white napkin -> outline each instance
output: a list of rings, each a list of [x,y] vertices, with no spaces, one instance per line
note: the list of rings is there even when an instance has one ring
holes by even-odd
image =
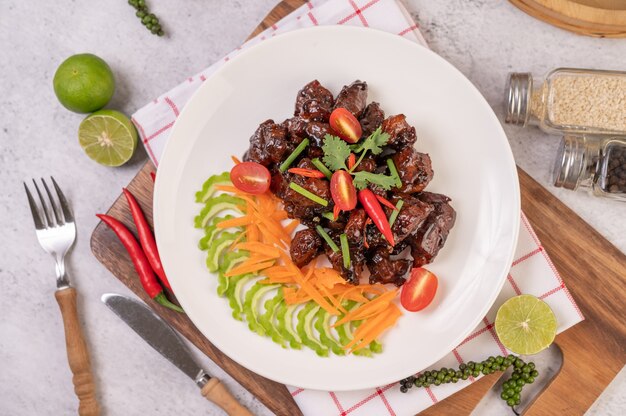
[[[341,24],[370,27],[397,34],[427,47],[426,43],[417,26],[401,3],[396,0],[312,0],[200,73],[191,77],[137,111],[132,118],[140,134],[143,144],[156,167],[171,128],[183,107],[203,81],[242,50],[274,35],[296,29],[318,25]],[[498,340],[493,327],[496,311],[505,300],[520,293],[532,294],[546,301],[556,314],[559,333],[584,319],[572,297],[524,215],[522,215],[519,237],[515,258],[505,284],[498,298],[484,320],[464,341],[445,357],[431,368],[454,367],[465,361],[480,361],[491,355],[504,355],[508,353]],[[413,415],[458,391],[476,380],[470,379],[427,389],[412,389],[406,394],[401,393],[397,383],[376,388],[349,392],[332,392],[308,390],[287,386],[305,415]]]

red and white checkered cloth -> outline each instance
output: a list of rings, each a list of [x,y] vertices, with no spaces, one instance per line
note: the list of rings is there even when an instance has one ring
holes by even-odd
[[[140,134],[143,143],[151,159],[157,166],[170,130],[183,107],[203,81],[242,50],[277,34],[296,29],[316,25],[342,24],[371,27],[397,34],[428,47],[417,26],[399,0],[312,0],[219,61],[161,96],[135,113],[132,118]],[[480,325],[462,342],[444,358],[431,368],[452,367],[466,361],[480,361],[489,355],[508,354],[496,336],[493,324],[498,307],[507,299],[518,294],[532,294],[546,301],[557,315],[558,333],[585,319],[524,215],[523,214],[515,257],[505,285],[493,306]],[[451,395],[476,380],[472,378],[466,381],[424,389],[412,389],[408,395],[400,393],[397,383],[366,390],[346,392],[333,392],[306,390],[295,387],[288,387],[304,415],[412,415]]]

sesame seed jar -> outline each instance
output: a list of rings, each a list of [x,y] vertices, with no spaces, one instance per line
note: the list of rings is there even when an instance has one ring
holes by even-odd
[[[553,169],[553,181],[555,186],[573,190],[580,188],[585,188],[595,195],[614,199],[626,202],[626,136],[563,136]]]
[[[626,72],[583,69],[561,68],[552,71],[542,79],[534,78],[531,73],[509,73],[506,91],[506,123],[521,125],[534,125],[549,133],[556,134],[603,134],[626,135]]]

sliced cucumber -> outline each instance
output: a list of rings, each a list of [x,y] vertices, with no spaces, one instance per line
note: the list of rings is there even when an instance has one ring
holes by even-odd
[[[212,241],[209,246],[207,256],[206,263],[207,267],[211,272],[215,272],[219,269],[220,259],[222,252],[233,244],[233,243],[238,237],[240,233],[222,233],[220,237]]]
[[[232,281],[233,277],[228,277],[224,274],[231,270],[234,266],[244,261],[248,258],[248,253],[241,251],[228,251],[223,257],[222,262],[219,269],[218,279],[218,283],[217,292],[220,297],[225,295],[231,281]]]
[[[294,349],[302,349],[302,341],[293,327],[293,314],[298,305],[287,305],[283,300],[278,307],[276,314],[277,328],[282,337],[288,342],[290,347]]]
[[[248,282],[254,277],[252,274],[245,275],[229,277],[230,281],[226,294],[227,299],[228,297],[229,304],[232,310],[232,315],[236,320],[243,321],[242,313],[243,309],[242,296],[243,288],[247,282]]]
[[[317,355],[324,357],[329,356],[329,349],[320,343],[315,336],[312,324],[317,312],[321,307],[314,302],[308,302],[302,310],[298,314],[297,332],[302,340],[303,345],[307,346],[315,351]]]
[[[264,305],[265,311],[258,319],[259,323],[264,329],[266,333],[272,340],[286,349],[285,340],[277,329],[275,322],[276,313],[278,305],[283,301],[283,293],[282,288],[278,288],[276,295],[266,301]]]
[[[215,185],[231,185],[230,176],[230,172],[224,172],[218,175],[214,175],[208,178],[204,183],[201,190],[196,193],[196,202],[205,203],[215,192]]]
[[[257,282],[246,292],[243,306],[243,310],[250,329],[260,335],[266,335],[265,328],[259,323],[258,316],[258,309],[259,303],[263,296],[268,292],[276,289],[281,285],[268,285]]]
[[[211,242],[222,232],[228,229],[218,228],[216,225],[223,221],[229,219],[236,218],[232,215],[227,215],[223,217],[214,217],[210,222],[205,228],[205,236],[199,241],[198,246],[202,251],[207,250]],[[232,227],[228,230],[237,230],[241,231],[241,228],[237,227]]]
[[[226,194],[222,194],[210,199],[205,205],[200,214],[195,217],[194,224],[196,228],[202,228],[206,227],[209,220],[219,213],[226,210],[231,210],[239,212],[242,212],[240,206],[245,203],[242,199]]]
[[[330,320],[332,319],[332,315],[325,310],[321,308],[316,313],[316,318],[314,326],[318,331],[321,344],[331,349],[332,352],[337,355],[345,355],[345,351],[338,343],[332,333],[332,330],[330,326]]]

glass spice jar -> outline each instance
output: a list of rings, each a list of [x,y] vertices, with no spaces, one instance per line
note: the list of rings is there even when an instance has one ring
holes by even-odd
[[[626,135],[626,72],[583,69],[560,68],[552,71],[543,79],[534,78],[531,73],[509,73],[506,91],[507,99],[505,123],[523,125],[535,125],[546,132],[556,134],[605,134]]]
[[[574,190],[580,187],[587,188],[592,194],[619,200],[626,202],[626,137],[615,137],[563,136],[554,166],[553,175],[554,186]]]

